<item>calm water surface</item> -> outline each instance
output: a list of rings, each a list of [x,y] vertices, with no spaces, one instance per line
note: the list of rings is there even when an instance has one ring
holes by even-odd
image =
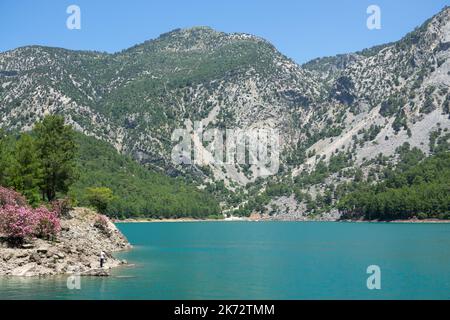
[[[126,259],[135,266],[113,270],[114,278],[81,278],[81,290],[68,290],[66,283],[67,277],[40,279],[0,279],[0,299],[450,299],[450,224],[380,224],[358,223],[293,223],[271,222],[266,223],[228,222],[201,222],[197,223],[167,223],[117,224],[135,247],[132,251],[119,254],[120,258]],[[371,265],[379,265],[382,271],[381,280],[382,290],[368,291],[366,268]]]

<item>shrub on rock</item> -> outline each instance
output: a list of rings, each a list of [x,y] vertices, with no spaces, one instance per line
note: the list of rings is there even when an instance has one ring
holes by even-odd
[[[31,238],[35,233],[36,217],[32,209],[25,207],[21,207],[9,205],[6,205],[0,208],[0,232],[10,239],[15,241],[20,242],[27,238]]]
[[[0,207],[3,207],[8,205],[11,206],[20,206],[24,207],[28,206],[27,202],[24,196],[23,196],[19,193],[13,190],[5,188],[0,186]]]
[[[34,210],[34,218],[36,223],[34,232],[36,237],[47,239],[53,239],[61,229],[60,220],[57,213],[49,210],[45,207],[41,207]]]
[[[0,234],[8,238],[11,242],[15,242],[19,243],[26,239],[37,237],[47,239],[53,239],[61,229],[59,215],[55,210],[50,210],[45,207],[40,207],[36,209],[31,208],[27,203],[25,198],[17,192],[6,188],[0,187]]]

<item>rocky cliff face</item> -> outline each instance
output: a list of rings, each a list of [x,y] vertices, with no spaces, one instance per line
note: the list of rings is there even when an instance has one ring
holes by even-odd
[[[108,220],[104,227],[96,226],[97,214],[87,209],[77,208],[61,221],[62,230],[56,241],[52,242],[36,239],[20,248],[12,248],[5,242],[0,242],[0,276],[21,276],[25,277],[38,276],[47,276],[63,274],[97,275],[102,276],[108,275],[108,270],[127,263],[115,258],[112,253],[132,248],[129,243],[112,222]],[[107,260],[104,268],[100,270],[99,259],[101,250],[107,254]]]
[[[344,153],[352,159],[347,168],[361,167],[366,173],[372,168],[369,162],[382,154],[394,162],[397,148],[407,142],[428,154],[430,136],[436,132],[442,133],[449,129],[450,41],[450,8],[446,8],[400,41],[351,54],[319,59],[300,66],[281,54],[268,41],[246,34],[226,34],[204,27],[173,31],[114,55],[40,47],[25,47],[0,54],[0,109],[1,127],[27,129],[46,113],[62,113],[78,130],[109,142],[122,152],[130,154],[141,163],[166,170],[169,174],[194,176],[200,184],[224,181],[226,187],[239,196],[223,199],[227,209],[246,203],[250,194],[257,195],[265,190],[266,182],[257,180],[258,168],[247,165],[227,165],[211,163],[203,166],[175,166],[171,160],[172,143],[170,137],[176,128],[192,128],[195,121],[201,121],[205,128],[232,129],[272,128],[280,131],[281,167],[277,175],[268,180],[279,182],[291,181],[314,170],[321,161],[327,163],[335,156]],[[324,184],[312,184],[301,187],[312,196],[323,193]],[[325,184],[337,184],[346,180],[337,171]],[[287,214],[304,212],[300,202],[297,206],[290,204]],[[207,153],[205,144],[196,142],[194,148]],[[272,206],[280,200],[275,197]]]

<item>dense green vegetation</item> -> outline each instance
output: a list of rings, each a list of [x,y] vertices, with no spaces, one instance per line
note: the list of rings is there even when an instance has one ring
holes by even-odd
[[[134,217],[163,218],[179,218],[183,217],[204,218],[213,215],[220,214],[220,209],[217,201],[205,191],[198,190],[195,186],[190,185],[180,178],[171,178],[162,173],[155,172],[145,168],[130,158],[120,154],[109,144],[77,133],[77,142],[79,146],[78,167],[79,179],[71,186],[70,195],[77,199],[80,205],[89,205],[93,203],[92,197],[105,198],[99,194],[101,190],[95,190],[89,188],[108,188],[112,191],[113,196],[105,211],[108,215],[120,218]]]
[[[42,121],[37,123],[32,133],[24,133],[20,135],[14,135],[6,136],[3,132],[0,136],[0,185],[12,188],[26,196],[31,205],[36,205],[41,201],[54,201],[58,193],[65,194],[76,176],[75,171],[75,156],[77,149],[74,136],[75,132],[71,127],[64,124],[64,118],[57,116],[48,116]]]
[[[36,125],[32,132],[19,134],[0,134],[0,185],[11,188],[23,194],[31,205],[36,206],[44,202],[50,202],[59,197],[69,196],[80,206],[91,206],[108,215],[119,218],[139,217],[154,218],[179,218],[183,217],[202,218],[220,215],[221,210],[217,201],[207,192],[203,191],[179,178],[171,178],[162,173],[149,170],[128,157],[120,154],[109,144],[76,132],[69,126],[64,125],[64,118],[52,115]]]
[[[344,213],[344,218],[363,218],[371,220],[389,220],[418,218],[422,219],[431,218],[450,219],[450,153],[443,151],[421,161],[420,152],[409,153],[409,157],[394,170],[386,170],[384,180],[378,184],[361,183],[356,186],[355,190],[342,198],[338,205],[339,209]]]
[[[86,189],[86,196],[85,196],[91,206],[93,206],[98,212],[103,214],[107,213],[110,203],[114,200],[114,196],[112,190],[106,187],[99,187],[97,188],[90,188]]]

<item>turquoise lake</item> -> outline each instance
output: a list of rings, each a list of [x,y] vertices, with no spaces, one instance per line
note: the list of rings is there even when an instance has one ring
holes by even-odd
[[[196,223],[143,223],[117,224],[134,246],[133,250],[118,255],[135,266],[115,269],[111,278],[82,278],[80,290],[69,290],[66,285],[67,277],[36,279],[0,279],[0,299],[290,299],[450,299],[450,224],[326,223],[295,223],[273,222],[261,223],[239,222],[200,222]],[[367,266],[376,265],[381,268],[381,290],[368,290],[366,283],[368,277]]]

